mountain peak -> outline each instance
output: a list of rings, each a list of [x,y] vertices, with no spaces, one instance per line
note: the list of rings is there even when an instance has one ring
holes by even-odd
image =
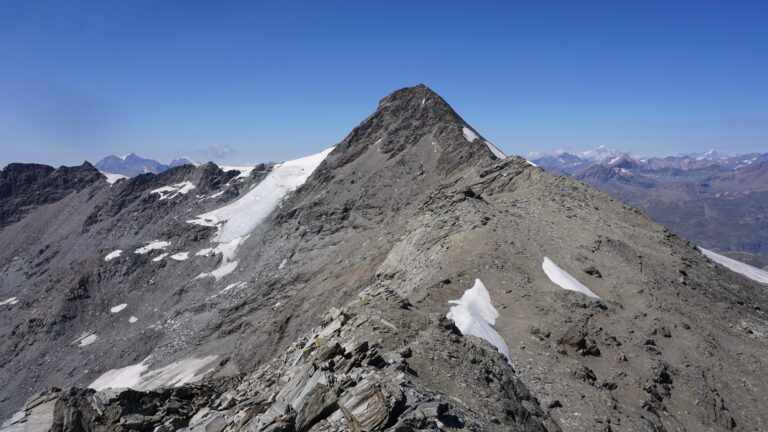
[[[402,88],[391,93],[380,101],[378,111],[391,111],[397,115],[403,115],[411,111],[420,112],[425,110],[433,114],[440,114],[432,119],[444,121],[447,120],[463,121],[445,100],[430,88],[423,84],[419,84],[415,86]],[[409,114],[418,114],[413,112]]]
[[[461,165],[471,164],[480,159],[488,160],[505,156],[500,151],[492,149],[482,137],[456,113],[446,101],[426,85],[420,84],[415,86],[399,89],[381,99],[377,110],[356,127],[336,148],[326,164],[328,168],[341,166],[358,157],[371,148],[391,159],[404,152],[414,151],[413,158],[418,152],[420,160],[435,160],[439,170],[449,172]]]

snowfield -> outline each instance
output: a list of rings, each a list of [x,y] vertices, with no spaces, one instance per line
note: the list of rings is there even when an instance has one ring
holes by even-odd
[[[564,270],[557,265],[547,257],[544,257],[542,268],[551,281],[563,289],[580,292],[586,295],[594,298],[601,299],[600,297]]]
[[[287,194],[302,185],[317,167],[333,149],[333,147],[316,154],[276,165],[272,171],[254,188],[232,204],[199,216],[195,219],[187,222],[207,226],[222,224],[219,232],[215,240],[220,243],[227,243],[239,237],[243,237],[248,234],[274,211]]]
[[[741,262],[702,248],[698,248],[702,251],[702,253],[712,260],[735,272],[743,275],[751,279],[764,284],[768,284],[768,271],[757,268]]]
[[[170,186],[167,186],[152,190],[149,194],[156,194],[160,195],[160,200],[172,199],[180,195],[185,195],[192,190],[196,188],[195,185],[188,181],[187,181]]]
[[[236,249],[249,237],[247,236],[235,238],[227,243],[220,243],[214,248],[204,249],[195,254],[207,256],[214,254],[221,253],[223,257],[221,264],[218,268],[210,272],[204,273],[200,273],[195,279],[211,276],[218,280],[234,271],[237,267],[238,261],[234,260]]]
[[[107,371],[88,386],[96,391],[110,388],[130,388],[136,390],[151,390],[162,387],[177,387],[189,383],[199,381],[211,368],[218,356],[214,355],[205,357],[184,359],[166,366],[148,372],[150,356],[137,364]]]
[[[487,341],[496,347],[507,359],[511,363],[508,346],[504,340],[492,326],[499,315],[498,311],[493,307],[489,293],[480,279],[476,279],[473,287],[465,291],[460,299],[448,302],[456,305],[451,307],[446,317],[452,320],[463,334],[473,335]]]

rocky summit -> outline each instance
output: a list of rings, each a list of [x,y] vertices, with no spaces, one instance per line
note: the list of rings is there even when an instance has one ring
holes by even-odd
[[[650,431],[767,431],[768,357],[768,282],[757,269],[729,268],[628,205],[572,178],[552,175],[520,157],[504,155],[425,85],[400,89],[381,100],[377,109],[336,146],[302,159],[233,170],[212,165],[185,165],[111,182],[89,163],[72,169],[13,163],[0,172],[0,407],[1,431]]]

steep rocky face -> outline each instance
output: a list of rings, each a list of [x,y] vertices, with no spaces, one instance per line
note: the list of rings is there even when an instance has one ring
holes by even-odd
[[[46,165],[13,163],[0,170],[0,227],[4,227],[20,220],[35,207],[56,202],[71,193],[81,191],[104,177],[90,163],[86,162],[82,165],[75,167],[61,167],[57,169]]]
[[[107,185],[105,181],[65,199],[77,212],[62,214],[56,204],[39,208],[0,234],[21,253],[3,255],[2,298],[18,296],[18,303],[2,305],[2,384],[13,391],[0,403],[9,417],[27,397],[48,387],[94,386],[97,390],[48,391],[30,401],[9,428],[45,415],[58,430],[78,430],[73,424],[94,430],[343,430],[656,430],[760,430],[766,424],[763,403],[768,384],[761,376],[768,350],[768,298],[765,286],[713,263],[695,247],[614,198],[570,178],[553,176],[517,157],[502,158],[438,96],[422,85],[397,91],[332,150],[301,186],[289,193],[261,223],[229,243],[217,243],[217,234],[229,221],[186,222],[232,202],[260,203],[250,192],[281,172],[280,166],[234,178],[213,167],[187,167]],[[46,241],[58,255],[34,274],[35,252]],[[29,228],[61,219],[67,229],[33,237]],[[132,386],[136,391],[110,391],[106,386]],[[480,281],[485,290],[467,296]],[[464,303],[464,313],[447,313]],[[177,390],[155,390],[178,384]]]

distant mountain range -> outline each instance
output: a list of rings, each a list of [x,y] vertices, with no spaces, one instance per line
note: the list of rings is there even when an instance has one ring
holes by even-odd
[[[768,153],[726,154],[711,151],[673,156],[640,158],[603,147],[596,151],[577,154],[566,153],[545,156],[532,161],[551,173],[569,175],[642,209],[653,219],[701,246],[724,253],[736,259],[763,267],[768,267]]]
[[[714,150],[698,153],[691,153],[665,157],[649,157],[641,158],[603,146],[576,154],[565,152],[545,155],[531,160],[551,173],[561,174],[576,175],[596,165],[601,165],[620,168],[621,164],[630,164],[633,168],[654,169],[674,168],[682,170],[686,170],[716,166],[731,169],[742,168],[758,162],[768,161],[768,153],[732,154],[723,154]]]
[[[119,174],[130,177],[146,173],[150,173],[159,174],[170,168],[185,165],[190,165],[197,166],[201,164],[187,157],[182,157],[175,159],[168,164],[163,164],[155,160],[143,158],[131,152],[130,154],[122,156],[110,155],[97,162],[94,166],[101,171],[106,173]]]

